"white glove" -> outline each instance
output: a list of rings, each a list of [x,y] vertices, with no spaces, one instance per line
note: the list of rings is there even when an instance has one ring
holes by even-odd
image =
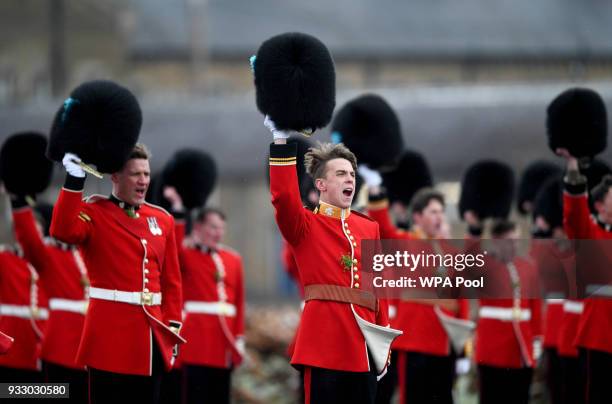
[[[370,169],[370,168],[363,164],[358,166],[358,172],[362,177],[368,187],[376,187],[382,185],[382,178],[378,171]]]
[[[86,174],[85,172],[78,163],[82,160],[76,155],[72,153],[66,153],[62,159],[62,163],[67,171],[71,176],[80,178],[84,178]]]
[[[299,133],[295,131],[284,131],[276,129],[274,121],[267,115],[266,114],[264,121],[264,125],[272,132],[274,140],[279,139],[286,139],[290,137],[292,135],[298,135]]]
[[[543,353],[543,343],[541,337],[535,337],[533,340],[533,356],[535,361],[538,362],[541,357]]]

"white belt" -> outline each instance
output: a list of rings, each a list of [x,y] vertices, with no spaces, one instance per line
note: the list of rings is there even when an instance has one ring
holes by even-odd
[[[131,292],[99,288],[95,287],[89,287],[89,298],[126,303],[136,305],[145,305],[149,306],[156,305],[160,305],[162,301],[162,292],[145,292],[135,291]]]
[[[235,305],[225,302],[211,302],[191,301],[187,301],[184,305],[184,309],[186,313],[211,314],[215,314],[222,315],[230,317],[234,317],[236,314],[236,309]]]
[[[49,309],[54,310],[72,312],[81,314],[85,314],[87,310],[88,305],[88,301],[84,300],[76,300],[57,298],[51,298],[49,301]]]
[[[4,304],[0,304],[0,315],[20,318],[27,319],[44,320],[48,319],[48,310],[45,308],[35,308],[35,309],[30,306],[20,305]]]
[[[584,306],[583,302],[567,301],[566,301],[563,306],[563,311],[569,313],[578,314],[582,314],[584,307]]]
[[[564,303],[565,299],[559,298],[548,298],[544,301],[549,305],[560,305]]]
[[[531,318],[531,309],[518,309],[502,307],[484,306],[479,308],[479,318],[494,319],[505,321],[519,320],[522,321],[529,321]]]
[[[586,291],[587,295],[592,296],[597,296],[612,297],[612,285],[601,285],[593,284],[587,286]]]

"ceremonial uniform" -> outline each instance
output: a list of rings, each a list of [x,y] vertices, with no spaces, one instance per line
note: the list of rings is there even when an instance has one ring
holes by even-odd
[[[159,207],[144,203],[136,212],[134,207],[126,211],[126,204],[114,197],[92,196],[85,201],[81,199],[84,180],[68,175],[66,185],[61,191],[54,209],[50,232],[52,236],[64,242],[80,246],[90,277],[90,300],[81,340],[77,354],[77,363],[90,369],[90,395],[103,400],[110,400],[116,392],[109,390],[120,374],[123,378],[123,386],[132,385],[132,389],[122,392],[120,398],[139,397],[141,401],[154,401],[158,392],[162,369],[170,370],[173,360],[173,346],[184,341],[170,326],[180,327],[182,298],[180,275],[172,216]]]
[[[425,304],[403,299],[391,299],[389,312],[395,314],[391,319],[391,326],[405,332],[393,342],[393,350],[398,352],[397,366],[400,391],[400,401],[404,403],[417,402],[452,402],[452,387],[454,380],[455,358],[460,352],[453,352],[449,338],[432,304]],[[408,232],[398,228],[391,223],[387,200],[382,196],[370,196],[368,214],[379,224],[381,239],[396,239],[415,240],[426,239],[425,234],[417,230]],[[467,320],[469,313],[469,303],[462,298],[457,301],[458,309],[454,313],[442,308],[446,314]],[[433,248],[428,244],[422,244],[423,248]]]
[[[537,273],[532,261],[518,256],[511,263],[505,264],[489,256],[485,257],[485,266],[488,275],[487,283],[495,288],[489,295],[512,296],[514,298],[494,299],[480,299],[475,352],[475,360],[479,367],[480,385],[480,403],[527,403],[529,399],[529,392],[533,370],[536,359],[533,352],[534,338],[541,335],[541,300],[525,298],[529,296],[535,296],[538,290]]]
[[[242,260],[238,253],[228,247],[222,246],[215,250],[192,244],[180,249],[179,255],[183,286],[184,314],[183,335],[189,342],[182,347],[178,361],[186,373],[187,383],[187,402],[201,402],[205,398],[218,402],[229,402],[230,384],[230,371],[241,363],[244,352],[244,285]],[[177,225],[177,239],[183,239],[178,234],[184,232],[183,225]]]
[[[319,400],[315,386],[336,381],[337,397],[325,397],[327,399],[373,401],[376,387],[371,385],[372,377],[377,371],[370,362],[369,357],[378,355],[367,345],[365,335],[360,328],[363,320],[385,327],[389,326],[386,303],[378,303],[373,293],[362,290],[362,286],[368,285],[368,278],[361,267],[361,240],[379,239],[378,225],[367,216],[323,203],[313,212],[302,206],[298,185],[295,162],[296,150],[294,145],[275,145],[270,146],[270,185],[275,214],[280,231],[289,244],[299,270],[300,278],[304,288],[306,302],[302,315],[291,362],[295,366],[305,366],[305,393],[307,402]]]
[[[610,397],[609,381],[607,376],[612,366],[612,303],[610,289],[610,285],[588,285],[584,285],[587,291],[594,290],[592,296],[584,300],[575,340],[575,345],[579,348],[582,364],[586,367],[584,371],[587,376],[585,392],[585,402],[591,403],[608,402]],[[566,182],[563,202],[564,230],[570,239],[586,239],[594,240],[612,239],[612,232],[607,229],[605,225],[597,222],[590,214],[586,189],[586,183],[579,182],[572,184]],[[579,272],[592,269],[580,267],[581,261],[577,262]],[[609,265],[609,260],[602,262],[591,262],[588,264],[598,264]]]
[[[89,282],[85,265],[78,248],[51,239],[44,241],[37,230],[32,209],[26,206],[18,207],[13,203],[13,218],[16,236],[24,251],[25,258],[34,265],[40,275],[42,285],[49,300],[50,315],[42,344],[41,358],[45,361],[46,381],[51,382],[71,382],[70,398],[75,402],[87,400],[87,378],[83,366],[76,363],[76,355],[82,332],[88,301]]]
[[[40,354],[42,339],[45,331],[48,312],[43,292],[39,287],[39,278],[34,268],[22,258],[20,251],[13,246],[0,245],[0,330],[13,338],[14,342],[9,350],[4,355],[0,355],[0,379],[4,382],[29,382],[42,381]]]

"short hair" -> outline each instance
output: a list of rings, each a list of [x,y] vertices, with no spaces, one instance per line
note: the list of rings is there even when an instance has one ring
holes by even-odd
[[[210,214],[217,214],[224,221],[226,221],[226,217],[224,212],[218,208],[214,207],[204,207],[206,208],[201,208],[198,212],[195,219],[197,223],[202,223],[206,222],[207,219]]]
[[[149,160],[151,156],[151,154],[149,150],[144,144],[140,143],[136,143],[134,147],[130,153],[128,157],[128,160],[133,159],[142,159]]]
[[[413,214],[417,213],[419,214],[423,212],[432,200],[436,200],[443,206],[445,206],[445,202],[444,197],[442,193],[430,187],[426,187],[419,190],[413,197],[411,203],[411,213]]]
[[[357,168],[357,160],[355,155],[345,146],[341,143],[336,144],[319,142],[318,147],[311,147],[304,157],[304,162],[307,173],[315,180],[324,177],[326,170],[326,163],[332,159],[341,158],[349,161],[356,172]]]
[[[517,227],[516,223],[512,221],[505,219],[498,219],[493,222],[491,228],[491,235],[494,237],[499,237],[509,232],[514,231]]]
[[[600,183],[596,186],[595,186],[591,192],[591,197],[593,202],[603,202],[609,190],[612,185],[612,175],[608,174],[602,178]]]

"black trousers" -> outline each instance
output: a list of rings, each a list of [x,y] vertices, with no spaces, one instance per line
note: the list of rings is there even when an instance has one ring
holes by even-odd
[[[183,369],[185,380],[185,392],[186,398],[185,402],[188,404],[200,404],[204,403],[219,404],[230,404],[231,369],[218,368],[202,366],[185,365]]]
[[[545,351],[546,375],[546,382],[551,404],[558,404],[562,403],[562,396],[561,371],[562,373],[560,358],[555,348],[546,348]]]
[[[304,380],[305,400],[306,404],[335,404],[340,403],[363,404],[373,404],[376,398],[377,376],[377,372],[373,362],[370,357],[370,372],[353,372],[341,371],[312,367],[304,367]]]
[[[585,402],[588,404],[610,403],[612,395],[610,374],[612,373],[612,354],[607,352],[588,349],[580,349],[579,353],[581,365],[585,372],[586,377],[585,396]]]
[[[183,373],[182,369],[172,369],[169,373],[164,373],[162,377],[160,397],[159,404],[179,404],[183,403]]]
[[[387,374],[379,381],[377,385],[376,397],[375,404],[388,404],[390,403],[394,393],[397,386],[398,378],[398,374],[397,365],[398,355],[397,351],[392,351],[391,358],[391,363],[388,367]]]
[[[43,362],[43,372],[45,382],[54,383],[69,383],[69,399],[61,401],[64,403],[69,403],[80,404],[88,402],[88,376],[87,371],[83,370],[74,369],[55,364],[48,362]]]
[[[581,364],[578,357],[568,357],[560,356],[559,359],[560,366],[561,404],[584,404],[585,400],[585,373],[581,367]]]
[[[398,364],[399,368],[398,372],[400,385],[400,401],[407,404],[418,403],[428,403],[449,404],[453,404],[452,390],[455,374],[455,355],[443,356],[431,355],[414,352],[404,352],[399,352]]]
[[[163,360],[160,351],[155,343],[153,347],[152,372],[152,376],[144,376],[124,374],[109,372],[89,367],[90,404],[158,404],[160,395],[162,377],[164,372]]]
[[[533,368],[503,368],[481,365],[479,364],[480,404],[528,404],[529,400],[529,394],[533,372]]]

